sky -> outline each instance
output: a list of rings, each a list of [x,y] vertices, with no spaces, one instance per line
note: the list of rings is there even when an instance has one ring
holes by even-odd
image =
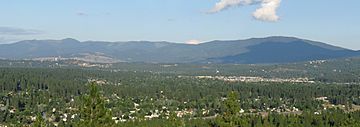
[[[180,43],[189,43],[193,44],[215,40],[232,40],[272,36],[288,36],[324,42],[330,44],[356,50],[360,50],[360,0],[344,0],[340,1],[336,0],[0,0],[0,43],[8,43],[23,40],[36,39],[40,40],[45,39],[54,39],[73,38],[82,41],[94,40],[99,41],[137,41],[141,40],[154,41],[166,41]]]

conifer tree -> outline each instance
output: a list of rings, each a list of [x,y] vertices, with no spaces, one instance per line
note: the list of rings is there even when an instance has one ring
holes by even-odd
[[[105,107],[105,103],[104,98],[99,92],[97,84],[93,82],[89,84],[90,90],[89,94],[84,96],[83,99],[83,103],[80,108],[80,122],[76,124],[76,126],[85,127],[93,127],[104,126],[109,127],[114,126],[115,123],[112,119],[111,111]]]

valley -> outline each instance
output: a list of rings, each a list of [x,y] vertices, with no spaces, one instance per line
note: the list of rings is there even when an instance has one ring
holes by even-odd
[[[39,123],[48,126],[84,126],[88,124],[80,121],[86,116],[87,106],[103,105],[95,112],[109,114],[95,117],[104,117],[104,123],[108,123],[108,126],[211,126],[215,124],[223,124],[229,116],[223,114],[235,111],[234,118],[245,125],[257,124],[261,125],[268,124],[296,124],[307,127],[305,120],[315,120],[320,121],[321,117],[329,117],[333,114],[337,114],[337,119],[347,119],[344,115],[356,120],[359,113],[360,97],[359,71],[360,58],[356,58],[312,61],[287,64],[254,65],[238,64],[160,64],[138,63],[92,63],[76,60],[4,60],[0,60],[0,99],[1,125],[15,126],[20,125],[34,125]],[[344,125],[357,123],[346,123],[330,118],[337,125]],[[345,73],[354,77],[343,77]],[[88,97],[99,100],[87,100]],[[227,104],[234,104],[230,108]]]

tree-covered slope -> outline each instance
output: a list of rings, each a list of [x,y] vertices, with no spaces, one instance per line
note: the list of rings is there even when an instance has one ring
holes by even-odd
[[[51,57],[73,58],[94,56],[97,57],[105,57],[114,60],[112,61],[133,62],[158,63],[238,63],[248,63],[252,64],[267,63],[287,63],[314,60],[330,59],[346,57],[359,56],[360,52],[329,45],[324,43],[289,37],[270,37],[266,38],[254,38],[245,40],[213,41],[196,45],[178,43],[138,41],[134,42],[102,42],[94,41],[80,42],[74,39],[52,40],[34,40],[22,41],[17,43],[0,45],[0,58],[9,59],[39,59]],[[103,62],[101,58],[96,62]]]

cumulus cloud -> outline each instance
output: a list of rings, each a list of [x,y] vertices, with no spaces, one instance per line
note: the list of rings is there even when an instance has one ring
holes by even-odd
[[[0,27],[0,34],[3,35],[33,35],[40,34],[43,32],[36,30],[25,29],[10,27]]]
[[[279,16],[277,14],[277,9],[279,8],[281,1],[282,0],[221,0],[214,6],[215,7],[208,12],[213,13],[219,12],[226,9],[230,7],[242,6],[256,4],[261,4],[261,7],[257,9],[255,10],[257,11],[253,12],[253,17],[258,20],[274,22],[279,20]]]
[[[254,18],[259,19],[257,20],[268,21],[277,21],[279,20],[279,16],[277,14],[277,10],[280,5],[281,1],[282,0],[264,0],[261,5],[261,8],[257,9],[253,14]]]
[[[256,0],[220,0],[219,2],[215,4],[215,6],[211,11],[210,9],[210,13],[215,13],[221,11],[230,7],[237,6],[247,5],[251,4]]]

